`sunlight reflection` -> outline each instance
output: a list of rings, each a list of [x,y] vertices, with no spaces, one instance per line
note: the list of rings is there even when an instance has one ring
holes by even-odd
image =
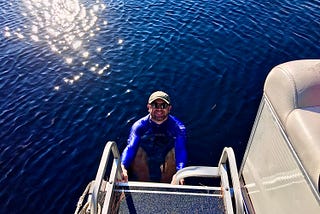
[[[8,37],[7,38],[11,36],[11,33],[10,32],[5,30],[4,33],[4,37]]]
[[[35,35],[33,35],[32,34],[31,39],[37,42],[38,40],[39,42],[39,37]]]
[[[99,22],[98,18],[101,13],[106,9],[106,5],[102,1],[98,0],[90,7],[86,6],[78,0],[22,0],[25,7],[25,9],[22,8],[22,15],[26,17],[31,23],[23,27],[24,31],[20,29],[13,30],[8,27],[4,27],[3,35],[7,38],[14,36],[19,39],[31,39],[31,41],[36,42],[46,43],[52,52],[60,55],[64,59],[65,63],[73,67],[81,66],[83,70],[88,70],[100,75],[111,66],[108,64],[104,65],[100,65],[90,60],[90,56],[94,60],[94,53],[102,53],[102,47],[93,48],[91,43],[92,37],[94,37],[101,31],[101,27],[98,25],[108,25],[106,20]],[[63,81],[68,84],[72,84],[83,76],[83,72],[70,78],[64,78]],[[55,86],[53,90],[60,90],[61,86]],[[119,39],[117,44],[122,44],[123,40]]]
[[[38,26],[33,25],[32,28],[32,32],[36,34],[37,32],[38,34]]]
[[[83,52],[82,56],[85,58],[88,58],[89,56],[89,52],[85,51],[87,52]]]
[[[67,64],[71,64],[73,60],[74,59],[67,57],[69,58],[65,58]]]
[[[80,74],[76,75],[72,78],[65,78],[63,79],[65,83],[69,84],[73,84],[74,82],[79,80],[83,75],[82,71]],[[60,88],[60,86],[55,86],[54,88],[55,90],[59,90]]]

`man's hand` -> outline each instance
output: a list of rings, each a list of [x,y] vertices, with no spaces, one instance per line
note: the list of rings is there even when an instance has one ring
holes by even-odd
[[[185,184],[185,180],[184,179],[180,179],[179,181],[179,185],[184,185]],[[174,182],[176,179],[176,174],[174,174],[172,178],[171,184],[174,184]]]
[[[124,166],[124,165],[121,164],[122,172],[122,176],[121,174],[122,178],[122,182],[128,182],[128,173]]]

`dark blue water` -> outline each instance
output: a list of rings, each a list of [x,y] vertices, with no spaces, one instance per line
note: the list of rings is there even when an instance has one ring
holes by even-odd
[[[146,100],[153,90],[166,90],[173,99],[173,114],[185,122],[188,132],[189,165],[216,165],[224,146],[233,146],[240,166],[262,93],[264,79],[271,68],[280,63],[297,59],[320,58],[320,0],[275,0],[270,2],[263,0],[208,0],[202,1],[182,0],[103,0],[54,0],[50,1],[20,0],[6,1],[0,0],[0,191],[0,213],[73,213],[78,199],[88,182],[94,178],[105,143],[109,140],[116,140],[121,150],[125,145],[128,132],[133,122],[146,114]]]

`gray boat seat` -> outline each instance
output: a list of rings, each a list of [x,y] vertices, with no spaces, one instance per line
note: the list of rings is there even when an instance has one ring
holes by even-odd
[[[275,67],[269,74],[265,83],[264,89],[264,93],[273,107],[297,155],[311,179],[311,180],[315,187],[319,190],[320,162],[320,60],[300,60],[285,63]]]

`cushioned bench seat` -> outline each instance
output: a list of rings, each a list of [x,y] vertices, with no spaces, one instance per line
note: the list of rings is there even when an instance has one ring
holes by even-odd
[[[292,145],[294,148],[302,163],[305,167],[311,178],[315,186],[319,187],[320,159],[320,106],[315,107],[311,107],[302,109],[296,109],[291,112],[288,116],[286,126],[287,134],[291,140]]]

